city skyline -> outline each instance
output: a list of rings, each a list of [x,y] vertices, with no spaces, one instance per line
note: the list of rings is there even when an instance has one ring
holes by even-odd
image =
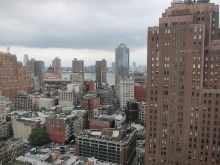
[[[19,61],[22,61],[24,54],[28,54],[30,59],[33,57],[37,60],[44,60],[46,66],[49,66],[50,60],[59,57],[62,59],[62,66],[71,66],[71,62],[73,58],[85,59],[85,65],[93,65],[95,61],[104,58],[109,62],[114,61],[114,50],[117,46],[119,44],[123,42],[130,48],[130,63],[134,61],[139,65],[146,64],[147,59],[146,57],[147,51],[146,47],[147,27],[156,25],[158,22],[157,18],[161,16],[163,9],[169,6],[172,0],[166,1],[156,0],[151,2],[151,5],[144,1],[141,2],[132,0],[124,2],[125,0],[117,1],[117,6],[109,0],[105,1],[105,4],[101,3],[100,0],[95,0],[92,4],[88,0],[80,1],[81,2],[73,1],[69,2],[65,1],[52,1],[46,1],[39,3],[36,1],[28,1],[24,0],[24,3],[13,3],[9,1],[1,1],[0,3],[2,7],[1,14],[0,33],[2,37],[0,44],[0,51],[6,52],[8,45],[10,48],[10,52],[17,55]],[[219,4],[219,0],[212,0],[211,2]],[[90,28],[88,28],[87,22],[92,22]],[[94,60],[90,62],[93,58]]]

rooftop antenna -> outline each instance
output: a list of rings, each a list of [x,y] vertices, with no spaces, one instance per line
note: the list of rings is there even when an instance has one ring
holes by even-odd
[[[10,47],[7,47],[7,54],[10,54]]]

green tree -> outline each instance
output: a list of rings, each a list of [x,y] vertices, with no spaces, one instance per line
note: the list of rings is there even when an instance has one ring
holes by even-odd
[[[30,144],[36,146],[41,146],[45,144],[49,143],[49,139],[47,134],[45,130],[46,129],[40,128],[34,128],[31,133],[28,140],[29,140]]]

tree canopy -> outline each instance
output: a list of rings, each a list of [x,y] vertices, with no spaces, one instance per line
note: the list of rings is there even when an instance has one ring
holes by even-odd
[[[45,130],[46,129],[40,128],[33,128],[28,140],[29,140],[30,144],[36,146],[41,146],[48,143],[49,141],[48,135],[47,134]]]

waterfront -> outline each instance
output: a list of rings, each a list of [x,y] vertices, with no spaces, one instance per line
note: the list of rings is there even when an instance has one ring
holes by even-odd
[[[107,72],[107,83],[110,85],[115,85],[115,73],[109,72]],[[85,73],[84,76],[84,78],[86,81],[91,80],[95,80],[96,78],[96,74],[94,73]],[[64,79],[70,79],[70,73],[69,72],[66,72],[62,73],[63,80]]]

